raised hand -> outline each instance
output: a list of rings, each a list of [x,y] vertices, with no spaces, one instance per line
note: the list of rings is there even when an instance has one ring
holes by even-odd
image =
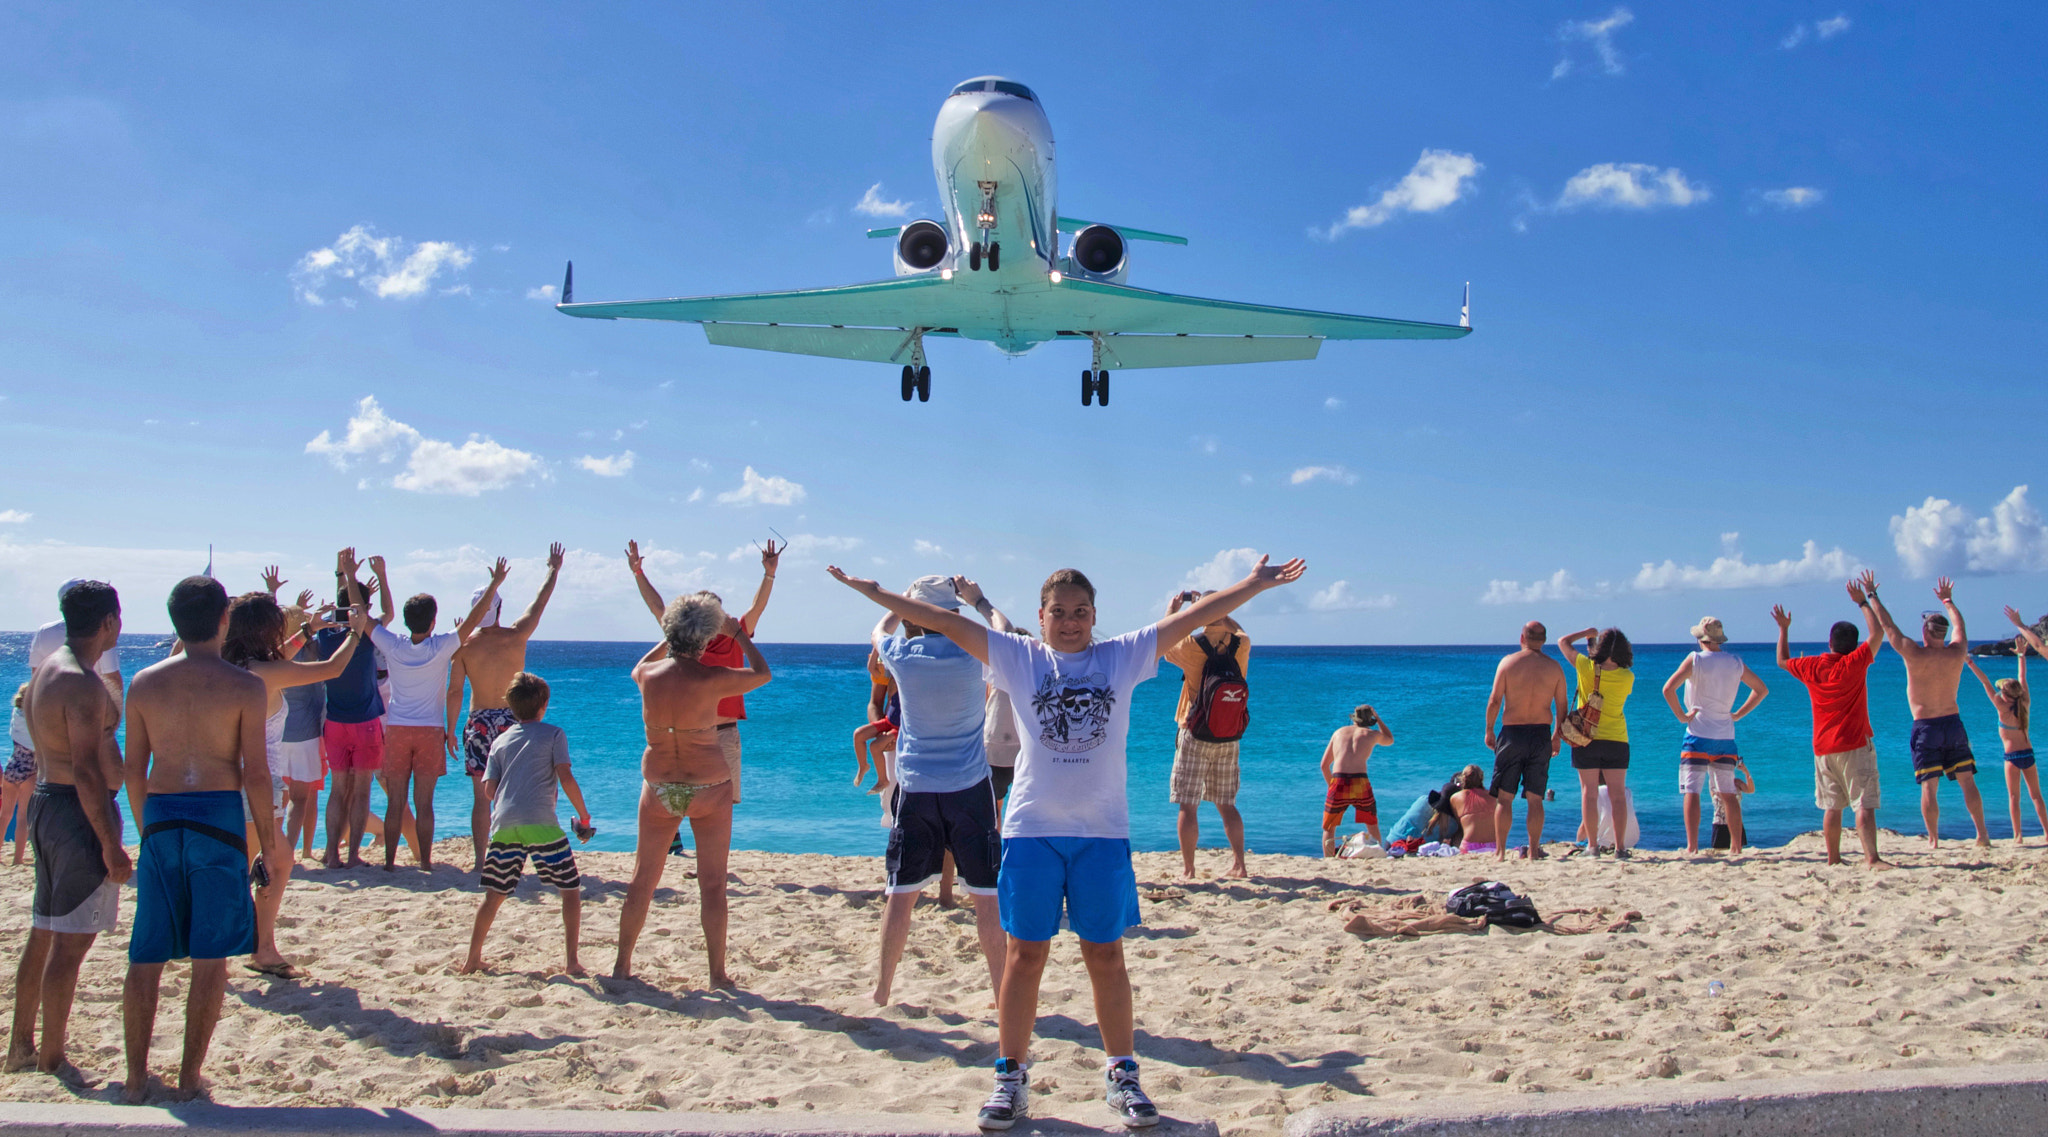
[[[877,591],[880,587],[876,581],[864,578],[853,577],[835,565],[828,565],[826,570],[834,579],[851,587],[858,591],[867,592]]]
[[[629,570],[636,575],[642,574],[643,557],[638,548],[636,540],[629,539],[625,554]]]
[[[1278,566],[1268,565],[1269,558],[1262,555],[1249,576],[1264,587],[1274,587],[1290,583],[1298,579],[1304,574],[1306,567],[1305,559],[1295,558]]]
[[[302,590],[296,599],[295,606],[303,612],[312,610],[316,595],[310,590]]]
[[[951,578],[951,583],[961,603],[971,608],[977,608],[986,597],[978,583],[962,575],[957,575]]]
[[[778,546],[772,537],[767,543],[762,552],[761,559],[764,574],[771,576],[777,574],[780,556],[786,551],[787,545]]]
[[[1781,630],[1789,630],[1792,618],[1789,612],[1781,605],[1774,605],[1771,611],[1772,617]]]
[[[279,566],[273,564],[262,571],[262,579],[266,588],[274,597],[287,581],[281,578]]]
[[[2005,606],[2003,612],[2008,619],[2016,628],[2029,629],[2030,625],[2025,621],[2020,612],[2011,606]]]
[[[558,542],[551,544],[547,564],[550,571],[558,571],[563,563],[565,555],[565,547]]]
[[[354,576],[359,564],[356,558],[354,547],[347,547],[337,552],[337,571],[343,575],[350,577]]]
[[[1952,603],[1953,583],[1949,577],[1939,577],[1934,588],[1934,593],[1939,601],[1946,605]]]
[[[1874,571],[1866,568],[1856,579],[1856,583],[1860,584],[1862,592],[1874,597],[1878,588],[1878,583]]]
[[[1846,586],[1847,592],[1853,603],[1860,607],[1865,603],[1865,591],[1857,581],[1852,580]]]
[[[380,555],[373,555],[368,558],[367,563],[370,570],[380,583],[388,579],[386,571],[385,558]]]
[[[493,585],[502,585],[509,575],[509,562],[507,558],[499,557],[491,570],[490,577]]]
[[[348,626],[359,638],[366,639],[370,636],[374,622],[368,611],[368,605],[360,605],[350,609],[348,621]]]

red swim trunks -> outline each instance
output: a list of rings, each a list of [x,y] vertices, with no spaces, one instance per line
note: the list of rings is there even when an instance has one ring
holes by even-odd
[[[881,719],[868,724],[869,727],[878,730],[878,736],[885,736],[898,734],[899,728],[897,724],[887,719]]]
[[[1375,797],[1368,777],[1363,774],[1336,774],[1332,779],[1326,794],[1323,826],[1326,830],[1333,829],[1340,823],[1347,808],[1353,809],[1356,822],[1376,827],[1378,823]]]

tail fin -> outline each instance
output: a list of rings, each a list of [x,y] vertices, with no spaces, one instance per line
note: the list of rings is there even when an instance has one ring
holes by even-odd
[[[1470,313],[1470,285],[1469,281],[1465,283],[1459,323],[1461,327],[1471,328]]]
[[[566,263],[564,280],[561,292],[560,304],[567,304],[573,302],[573,260]]]

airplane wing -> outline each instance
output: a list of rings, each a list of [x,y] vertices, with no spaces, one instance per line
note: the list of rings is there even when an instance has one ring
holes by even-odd
[[[879,327],[956,326],[959,305],[953,301],[957,293],[936,276],[914,276],[841,287],[713,296],[598,302],[563,301],[556,309],[569,316],[605,319],[656,319],[703,323],[715,322]]]
[[[1107,283],[1068,278],[1048,295],[1059,298],[1061,329],[1084,333],[1140,333],[1179,336],[1308,336],[1330,339],[1457,339],[1471,332],[1464,326],[1304,310],[1184,296]]]

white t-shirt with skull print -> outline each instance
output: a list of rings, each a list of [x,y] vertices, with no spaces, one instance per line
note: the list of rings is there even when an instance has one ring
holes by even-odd
[[[1129,831],[1126,752],[1132,689],[1158,672],[1156,628],[1149,626],[1070,654],[1057,652],[1031,637],[989,632],[988,667],[991,684],[1009,695],[1022,740],[1002,831],[1004,837],[1074,837],[1127,839]]]

